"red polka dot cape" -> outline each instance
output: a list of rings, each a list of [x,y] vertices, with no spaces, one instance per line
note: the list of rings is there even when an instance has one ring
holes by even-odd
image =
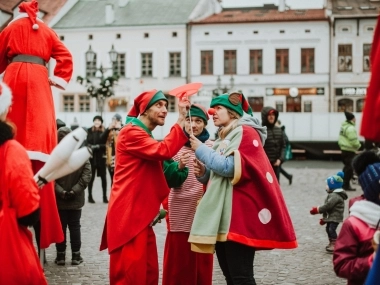
[[[194,219],[189,239],[193,251],[208,253],[213,252],[216,241],[233,241],[260,249],[291,249],[297,247],[296,235],[280,188],[270,163],[264,151],[259,134],[253,127],[243,125],[239,126],[229,133],[225,139],[216,141],[213,148],[225,156],[234,155],[234,175],[233,179],[217,175],[211,171],[210,179],[205,194],[199,204]]]

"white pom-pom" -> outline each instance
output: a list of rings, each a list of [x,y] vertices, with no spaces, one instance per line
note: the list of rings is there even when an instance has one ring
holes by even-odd
[[[39,29],[39,25],[37,24],[33,24],[32,28],[35,30],[38,30]]]

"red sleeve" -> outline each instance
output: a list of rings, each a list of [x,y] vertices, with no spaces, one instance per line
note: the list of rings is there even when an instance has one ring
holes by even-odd
[[[339,277],[354,280],[358,279],[359,280],[363,279],[367,274],[369,270],[369,257],[359,257],[357,256],[359,240],[355,233],[354,229],[349,219],[347,219],[343,224],[335,245],[333,257],[333,263],[335,272]]]
[[[52,41],[53,43],[52,48],[52,52],[51,57],[56,60],[56,65],[54,69],[54,77],[51,79],[56,83],[63,89],[65,89],[72,76],[73,68],[72,56],[70,52],[63,43],[59,40],[58,36],[54,33],[52,37]]]
[[[171,129],[169,134],[165,137],[163,141],[159,142],[148,135],[145,130],[138,126],[131,125],[126,127],[126,131],[119,134],[120,138],[121,139],[117,140],[123,143],[122,148],[126,152],[132,153],[133,155],[138,157],[142,159],[149,160],[161,161],[165,160],[170,159],[184,146],[188,139],[179,125],[175,124]]]
[[[16,210],[16,214],[18,218],[25,216],[36,210],[39,206],[40,197],[39,194],[39,190],[33,178],[33,173],[30,160],[29,159],[26,152],[20,144],[13,142],[8,148],[6,159],[7,170],[7,187],[9,190],[10,202],[12,207]]]
[[[6,33],[3,31],[4,32],[0,33],[0,74],[2,74],[5,70],[8,65],[7,51],[8,45],[6,38]]]

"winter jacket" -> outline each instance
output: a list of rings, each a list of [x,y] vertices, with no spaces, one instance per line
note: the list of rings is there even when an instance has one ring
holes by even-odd
[[[267,127],[267,137],[264,146],[264,150],[267,155],[269,160],[272,164],[276,162],[277,159],[281,160],[282,163],[285,159],[285,149],[286,145],[285,140],[282,129],[279,127],[275,126],[279,114],[277,110],[271,107],[264,107],[261,112],[262,120],[262,125]],[[273,124],[270,124],[267,119],[269,111],[275,110],[275,120]]]
[[[96,168],[98,172],[97,171],[98,176],[105,175],[106,173],[106,159],[105,150],[106,148],[105,143],[101,143],[101,137],[104,131],[104,129],[100,130],[97,130],[93,127],[92,127],[88,129],[87,144],[89,146],[98,146],[98,148],[93,148],[93,156],[90,160],[91,166],[92,167]]]
[[[361,146],[356,130],[355,125],[352,121],[346,121],[342,123],[339,136],[338,144],[341,150],[345,151],[356,152]]]
[[[344,202],[348,197],[346,193],[343,189],[335,189],[335,190],[327,195],[324,205],[318,207],[319,213],[323,213],[323,221],[328,222],[334,222],[339,223],[343,221],[344,208],[345,206]]]
[[[347,285],[363,285],[370,268],[370,263],[372,259],[373,250],[372,243],[373,236],[375,232],[376,225],[380,216],[380,206],[368,201],[356,201],[350,209],[350,217],[345,220],[343,224],[336,242],[334,250],[333,259],[334,270],[338,277],[347,279]]]
[[[83,208],[85,198],[84,191],[91,179],[91,165],[89,159],[83,166],[76,171],[59,179],[55,180],[55,189],[57,208],[60,210],[75,210]],[[72,131],[68,127],[63,127],[58,130],[58,142],[68,133]],[[71,200],[63,199],[64,192],[69,192],[72,191],[76,194]]]

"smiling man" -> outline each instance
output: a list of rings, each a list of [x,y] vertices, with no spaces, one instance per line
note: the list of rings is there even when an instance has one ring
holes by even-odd
[[[165,178],[163,168],[163,161],[171,159],[189,139],[183,131],[187,110],[190,106],[189,101],[182,97],[179,101],[179,117],[177,122],[163,141],[159,142],[153,138],[152,133],[156,126],[164,125],[167,114],[167,99],[161,91],[152,90],[140,94],[134,101],[134,105],[128,115],[126,124],[120,131],[116,147],[116,158],[114,178],[102,240],[101,250],[108,248],[110,256],[110,284],[158,284],[158,260],[155,235],[151,225],[160,209],[160,205],[169,193],[168,183]]]

